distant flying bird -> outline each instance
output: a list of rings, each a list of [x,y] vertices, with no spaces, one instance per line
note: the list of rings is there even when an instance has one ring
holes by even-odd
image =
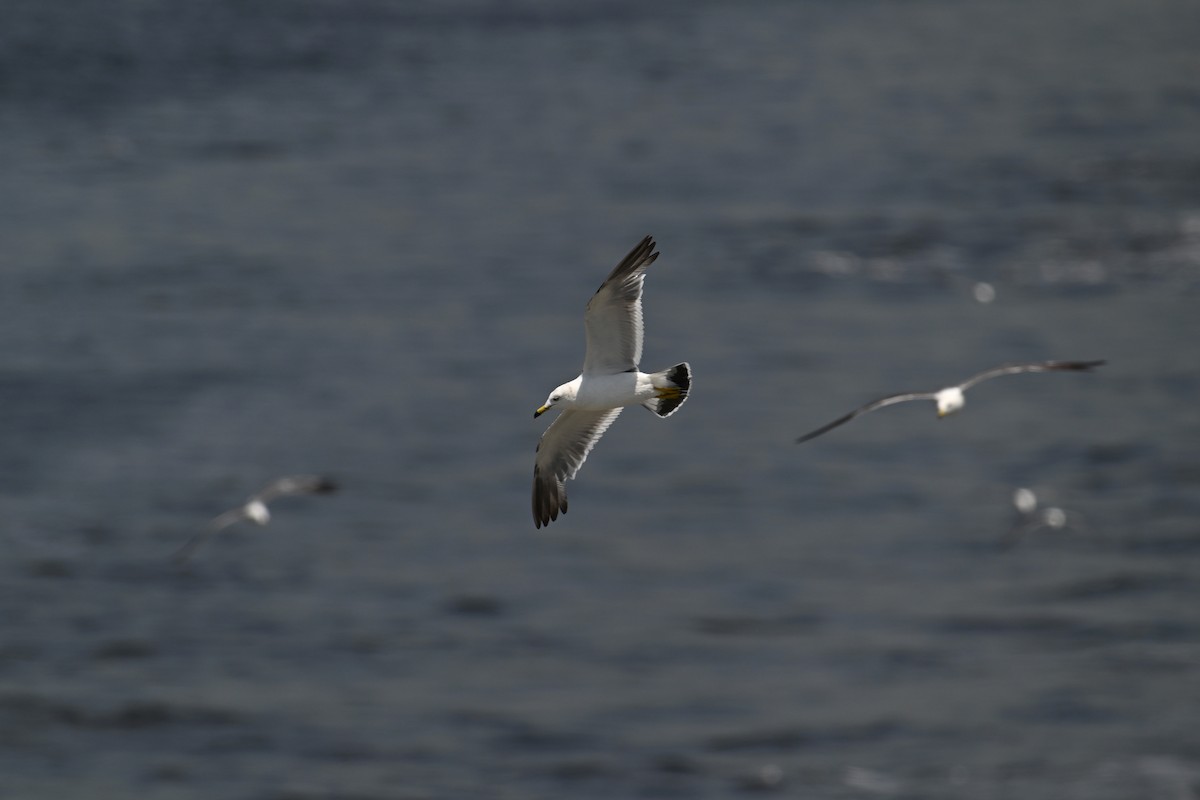
[[[988,370],[973,376],[962,383],[931,392],[910,392],[890,395],[868,403],[841,417],[798,438],[795,443],[802,443],[829,431],[863,414],[888,406],[904,402],[919,400],[933,400],[936,404],[938,418],[944,417],[959,411],[965,404],[964,392],[976,384],[989,379],[1005,375],[1029,372],[1072,371],[1089,371],[1106,363],[1105,359],[1090,361],[1051,361],[1005,365]]]
[[[315,475],[293,475],[276,479],[246,501],[244,505],[225,512],[212,519],[206,528],[197,533],[176,552],[173,558],[177,561],[186,561],[198,546],[211,535],[244,520],[252,521],[263,527],[270,521],[271,515],[266,503],[282,496],[300,494],[327,494],[337,490],[337,484],[327,477]]]
[[[647,235],[612,271],[588,303],[585,311],[586,351],[581,375],[557,387],[534,413],[535,418],[557,405],[563,409],[540,439],[535,456],[532,507],[535,526],[539,528],[566,513],[568,505],[564,482],[574,477],[591,450],[626,405],[642,405],[660,417],[669,417],[687,400],[691,384],[691,371],[686,361],[656,373],[644,374],[638,369],[643,347],[642,293],[645,271],[658,257],[653,238]]]
[[[1054,531],[1073,529],[1086,533],[1089,527],[1081,514],[1054,506],[1039,507],[1040,502],[1034,490],[1023,487],[1014,490],[1012,501],[1018,518],[1002,541],[1007,548],[1013,546],[1027,535],[1044,528]]]

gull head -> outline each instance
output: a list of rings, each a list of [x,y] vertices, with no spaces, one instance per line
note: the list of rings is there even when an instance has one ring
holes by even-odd
[[[957,412],[964,406],[965,400],[964,394],[961,388],[956,386],[943,389],[936,393],[935,398],[937,409],[937,416],[941,418]]]
[[[258,500],[254,500],[245,505],[245,513],[248,518],[260,525],[266,525],[270,519],[270,513],[266,505],[262,502]]]
[[[570,405],[576,398],[580,382],[580,378],[576,378],[575,380],[561,385],[551,392],[543,405],[534,411],[534,417],[536,418],[558,404],[563,403]]]

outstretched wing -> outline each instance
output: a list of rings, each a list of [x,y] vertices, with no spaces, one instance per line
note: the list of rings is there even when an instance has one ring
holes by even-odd
[[[883,407],[903,402],[918,400],[934,400],[936,393],[917,393],[911,392],[891,395],[868,403],[816,429],[797,438],[795,443],[802,443],[821,435],[852,420],[861,415]]]
[[[961,390],[965,390],[974,385],[986,380],[1004,375],[1029,372],[1070,371],[1090,371],[1096,367],[1106,364],[1106,360],[1093,360],[1091,361],[1050,361],[1005,365],[987,370],[971,377],[958,386]]]
[[[532,504],[535,525],[539,528],[558,518],[559,512],[566,513],[568,504],[564,481],[574,477],[595,444],[621,412],[621,407],[602,411],[564,410],[545,432],[538,445],[535,459]]]
[[[212,519],[207,526],[196,533],[174,553],[173,558],[176,562],[183,562],[190,558],[194,551],[213,534],[247,518],[247,514],[244,506],[242,506],[225,512]]]
[[[586,351],[583,374],[612,374],[636,369],[641,357],[643,344],[643,317],[641,300],[645,269],[658,257],[653,238],[647,235],[614,269],[589,302],[585,313]]]

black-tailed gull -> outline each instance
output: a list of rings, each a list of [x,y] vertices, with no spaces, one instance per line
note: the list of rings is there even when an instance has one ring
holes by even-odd
[[[958,411],[964,406],[965,400],[964,394],[967,389],[983,381],[1004,375],[1029,372],[1072,371],[1089,371],[1107,362],[1103,360],[1087,361],[1050,361],[1005,365],[982,372],[961,383],[931,392],[913,392],[893,394],[868,403],[837,419],[797,438],[796,443],[808,441],[865,413],[894,404],[917,400],[933,400],[936,404],[938,418],[945,417]]]
[[[178,561],[186,560],[203,541],[213,534],[243,520],[252,521],[260,525],[266,525],[272,516],[266,504],[276,498],[287,495],[302,494],[326,494],[337,490],[337,484],[328,477],[316,475],[292,475],[276,479],[248,499],[243,505],[225,512],[212,519],[206,528],[197,533],[175,553],[174,558]]]
[[[691,369],[686,362],[649,375],[637,370],[643,347],[643,316],[641,300],[645,269],[658,257],[653,239],[648,235],[618,264],[585,307],[586,353],[581,375],[557,387],[534,413],[535,418],[556,406],[563,410],[539,440],[534,468],[532,507],[535,524],[539,529],[567,511],[568,505],[564,482],[574,477],[594,445],[626,406],[640,404],[662,417],[671,416],[687,399],[691,384]]]

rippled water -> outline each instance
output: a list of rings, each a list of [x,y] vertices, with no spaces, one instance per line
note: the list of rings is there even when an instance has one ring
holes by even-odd
[[[1199,8],[1182,0],[1111,2],[508,3],[126,2],[17,0],[0,27],[0,535],[0,798],[720,798],[745,796],[951,798],[1194,798],[1200,795],[1200,459],[1200,353],[1200,101]],[[545,425],[530,413],[582,360],[582,306],[614,262],[648,232],[663,251],[647,282],[647,369],[689,360],[696,376],[689,404],[667,421],[630,409],[603,439],[570,489],[571,513],[536,532],[528,509],[533,448]],[[885,409],[798,448],[794,437],[881,393],[936,387],[1007,360],[1108,358],[1096,375],[1013,376],[977,388],[963,414],[939,422],[924,404]],[[339,495],[278,501],[269,528],[232,528],[179,569],[168,556],[202,524],[276,475],[332,473]],[[1014,539],[1013,490],[1024,485],[1079,523]]]

